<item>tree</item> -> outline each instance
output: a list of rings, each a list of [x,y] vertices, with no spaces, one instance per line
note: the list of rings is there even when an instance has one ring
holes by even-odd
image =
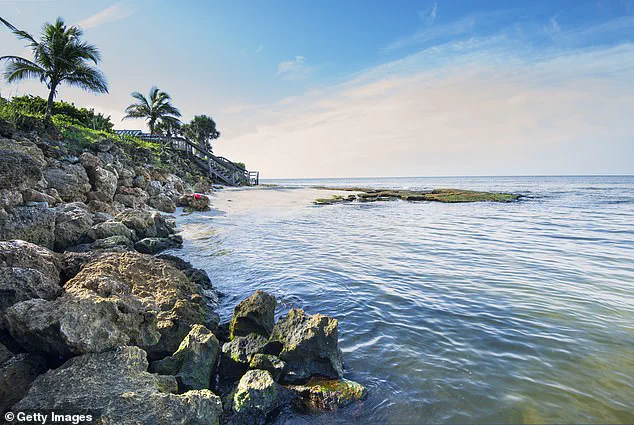
[[[205,148],[208,144],[211,151],[211,141],[220,137],[220,132],[216,129],[216,124],[211,117],[204,115],[200,115],[194,117],[190,123],[183,126],[183,133],[187,139],[196,141],[201,148]]]
[[[97,93],[108,93],[108,86],[104,75],[97,69],[91,66],[90,62],[97,66],[101,59],[99,50],[93,45],[81,40],[83,33],[78,26],[66,26],[62,18],[58,18],[54,24],[44,23],[39,42],[27,32],[18,29],[1,17],[1,22],[6,26],[20,39],[28,41],[27,47],[33,51],[33,61],[17,56],[1,56],[0,61],[7,61],[4,76],[9,83],[26,79],[38,79],[48,87],[49,93],[45,113],[46,119],[50,118],[58,86],[63,83]]]
[[[182,127],[180,121],[166,120],[168,121],[162,120],[156,124],[154,129],[155,133],[160,135],[167,139],[171,139],[179,134],[180,134]],[[165,147],[165,143],[161,140],[161,152],[164,152]]]
[[[149,94],[147,98],[139,92],[133,92],[131,95],[138,101],[125,108],[126,116],[122,119],[139,118],[145,118],[147,122],[150,132],[153,135],[158,122],[180,123],[179,117],[181,117],[180,111],[170,103],[171,97],[167,93],[160,90],[154,85],[150,90]]]

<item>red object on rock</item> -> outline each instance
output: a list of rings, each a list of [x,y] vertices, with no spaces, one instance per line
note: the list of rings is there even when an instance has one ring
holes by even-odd
[[[201,197],[201,195],[197,193],[193,194],[193,195],[195,199],[200,199]]]

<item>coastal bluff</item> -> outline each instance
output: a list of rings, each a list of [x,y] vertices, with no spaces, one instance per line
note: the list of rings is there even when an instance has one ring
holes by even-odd
[[[215,182],[182,155],[159,152],[107,136],[86,144],[61,136],[54,126],[38,121],[19,128],[0,119],[0,292],[0,411],[62,410],[95,415],[93,423],[142,424],[262,424],[279,410],[333,410],[364,399],[367,392],[363,385],[344,379],[343,356],[338,344],[338,320],[294,308],[275,321],[277,301],[273,295],[258,291],[238,304],[230,321],[222,324],[216,310],[220,296],[207,273],[178,257],[159,253],[183,245],[173,215],[178,206],[190,213],[209,210],[209,194]]]

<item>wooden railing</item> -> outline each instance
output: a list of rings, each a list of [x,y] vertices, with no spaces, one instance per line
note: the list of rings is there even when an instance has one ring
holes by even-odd
[[[214,155],[209,151],[186,139],[181,137],[167,138],[156,136],[144,135],[140,137],[143,140],[152,141],[166,144],[172,149],[184,151],[197,164],[208,172],[210,176],[225,183],[233,186],[254,185],[259,185],[259,172],[255,171],[249,171],[241,167],[224,157]]]

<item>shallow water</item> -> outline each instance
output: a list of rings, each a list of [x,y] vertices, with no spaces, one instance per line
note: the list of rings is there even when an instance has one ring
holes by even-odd
[[[528,198],[512,204],[485,203],[459,204],[388,202],[314,207],[309,202],[318,197],[328,197],[331,193],[309,189],[252,188],[217,192],[212,212],[178,217],[186,241],[180,254],[209,273],[215,286],[227,295],[221,301],[221,317],[228,320],[235,304],[259,288],[271,292],[279,299],[278,315],[295,307],[338,317],[347,378],[363,383],[371,392],[365,403],[322,415],[281,415],[274,424],[379,423],[391,424],[450,423],[634,423],[634,177],[500,177],[496,178],[427,178],[285,181],[279,183],[303,186],[316,184],[424,189],[439,187],[508,191],[525,194]]]

